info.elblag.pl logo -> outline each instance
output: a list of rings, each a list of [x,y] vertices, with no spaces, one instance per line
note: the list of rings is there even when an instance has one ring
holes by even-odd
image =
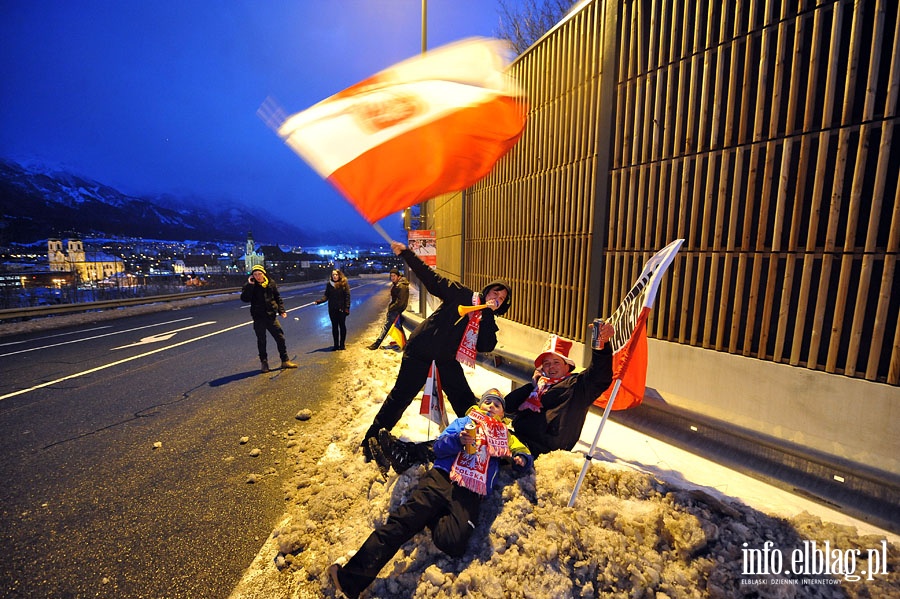
[[[886,540],[881,540],[881,547],[870,548],[865,550],[857,548],[848,549],[832,548],[829,541],[819,544],[815,541],[804,540],[802,546],[786,552],[775,547],[773,541],[766,541],[761,548],[750,548],[746,542],[742,546],[742,574],[750,576],[767,575],[804,578],[798,578],[762,580],[741,580],[745,584],[756,584],[768,582],[776,582],[783,584],[815,583],[820,584],[839,584],[840,580],[833,577],[839,577],[846,581],[873,580],[878,576],[887,574],[888,553]],[[832,577],[812,580],[805,577]]]

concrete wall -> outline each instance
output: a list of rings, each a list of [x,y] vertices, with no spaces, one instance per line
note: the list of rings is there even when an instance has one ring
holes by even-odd
[[[892,386],[709,350],[651,339],[648,344],[649,357],[648,386],[654,389],[666,403],[772,437],[900,476],[900,391]]]

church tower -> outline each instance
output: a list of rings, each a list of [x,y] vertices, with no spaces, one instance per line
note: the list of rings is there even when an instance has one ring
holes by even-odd
[[[255,243],[251,232],[248,232],[247,242],[246,242],[244,259],[246,272],[249,273],[254,265],[264,265],[265,258],[263,254],[257,254],[255,248]]]
[[[64,253],[62,240],[53,238],[49,238],[48,241],[48,260],[50,271],[55,272],[65,272],[70,270]]]
[[[82,240],[77,239],[69,239],[68,244],[68,252],[67,252],[69,260],[74,263],[83,263],[86,259],[85,253]]]

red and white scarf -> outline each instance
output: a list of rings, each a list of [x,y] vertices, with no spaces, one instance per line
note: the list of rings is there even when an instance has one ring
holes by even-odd
[[[464,450],[459,453],[451,466],[450,479],[465,488],[485,496],[488,492],[487,483],[487,474],[490,457],[512,456],[509,448],[508,431],[506,424],[473,407],[467,413],[471,420],[476,423],[476,451],[471,455]]]
[[[468,314],[468,322],[458,349],[456,356],[456,360],[462,364],[471,368],[475,368],[475,362],[477,355],[477,351],[476,347],[481,319],[483,311],[479,310]],[[472,305],[480,305],[480,296],[477,292],[472,295]]]
[[[540,412],[542,408],[542,398],[547,389],[571,375],[568,374],[561,377],[555,378],[550,378],[545,376],[541,376],[528,398],[521,405],[519,410],[531,410],[535,412]]]

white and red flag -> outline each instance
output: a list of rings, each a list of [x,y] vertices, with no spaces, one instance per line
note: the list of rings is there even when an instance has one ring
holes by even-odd
[[[523,93],[506,73],[508,45],[498,40],[472,38],[438,48],[397,64],[286,119],[281,110],[264,104],[259,113],[289,146],[344,195],[369,223],[438,195],[467,188],[489,173],[493,166],[519,139],[525,126],[526,104]]]
[[[449,422],[445,407],[443,393],[441,387],[439,373],[433,360],[424,388],[420,410],[420,414],[438,425],[439,430],[443,431],[448,426]]]
[[[615,329],[615,336],[611,340],[613,352],[613,378],[622,382],[613,400],[612,410],[622,410],[637,406],[642,402],[645,390],[647,367],[648,363],[646,325],[663,275],[685,240],[679,239],[670,243],[647,261],[640,276],[610,319],[610,323]],[[594,404],[605,408],[615,386],[610,386]]]
[[[604,409],[595,437],[587,453],[579,476],[567,506],[573,507],[596,448],[602,431],[612,409],[621,410],[635,407],[643,401],[648,363],[647,352],[646,324],[663,276],[685,239],[677,239],[652,256],[645,264],[639,277],[609,320],[615,329],[615,336],[611,339],[613,354],[613,384],[594,403]]]

